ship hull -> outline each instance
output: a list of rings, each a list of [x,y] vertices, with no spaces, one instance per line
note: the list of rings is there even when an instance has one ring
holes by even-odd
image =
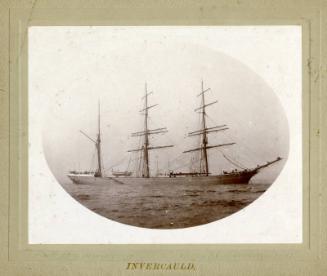
[[[250,171],[218,175],[206,176],[190,176],[168,177],[153,177],[149,178],[133,177],[96,177],[87,175],[67,175],[75,184],[101,184],[105,183],[128,184],[138,183],[151,184],[168,184],[194,183],[201,183],[212,184],[216,185],[223,184],[248,184],[250,180],[257,172],[256,170]]]

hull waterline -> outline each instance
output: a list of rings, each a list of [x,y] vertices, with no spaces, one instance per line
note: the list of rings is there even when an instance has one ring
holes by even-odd
[[[165,184],[169,185],[185,183],[201,183],[201,182],[209,184],[248,184],[250,180],[257,172],[256,170],[251,171],[236,173],[218,175],[208,176],[194,176],[172,177],[152,177],[148,178],[136,177],[95,177],[92,175],[82,175],[74,174],[76,175],[69,174],[68,177],[76,184],[95,184],[97,183],[102,184],[106,183],[109,184],[113,183],[120,184],[131,184],[135,183],[154,184]]]

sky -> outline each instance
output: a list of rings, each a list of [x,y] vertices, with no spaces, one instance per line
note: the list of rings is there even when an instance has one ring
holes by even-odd
[[[154,91],[149,97],[149,105],[159,104],[150,111],[150,128],[167,127],[168,133],[151,137],[150,144],[155,145],[174,144],[173,148],[159,150],[150,152],[150,163],[152,175],[157,171],[157,163],[162,172],[172,169],[180,171],[188,171],[191,154],[182,154],[183,151],[197,146],[197,138],[186,137],[188,132],[199,129],[199,115],[193,110],[200,105],[200,100],[197,96],[201,91],[201,80],[206,88],[212,88],[206,95],[207,102],[218,100],[217,104],[208,107],[207,127],[224,124],[228,126],[228,130],[210,135],[208,144],[218,144],[228,142],[236,142],[234,146],[210,150],[209,164],[212,174],[236,168],[222,157],[222,153],[245,166],[250,168],[274,159],[279,156],[284,157],[283,161],[263,171],[258,177],[263,181],[272,181],[279,173],[287,159],[289,148],[289,137],[288,124],[284,109],[277,95],[281,91],[274,91],[262,77],[244,63],[226,52],[224,48],[237,46],[237,36],[222,30],[216,37],[208,34],[201,28],[192,31],[183,29],[163,28],[54,27],[46,30],[35,26],[29,37],[32,44],[29,65],[29,87],[33,94],[30,100],[30,107],[38,110],[38,122],[42,127],[42,141],[45,157],[51,170],[59,181],[65,181],[68,170],[87,170],[96,168],[95,148],[93,144],[81,134],[80,129],[95,139],[97,131],[98,100],[101,106],[102,156],[107,174],[112,169],[126,170],[130,154],[126,151],[138,147],[138,139],[131,137],[131,132],[142,131],[143,119],[139,111],[143,106],[144,87],[146,82],[149,91]],[[210,44],[212,40],[225,46],[220,49]],[[134,167],[133,161],[129,169]],[[269,67],[270,63],[262,66]]]

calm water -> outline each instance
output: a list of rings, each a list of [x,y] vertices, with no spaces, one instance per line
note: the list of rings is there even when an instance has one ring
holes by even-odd
[[[151,228],[181,228],[199,225],[215,221],[236,212],[249,204],[259,197],[262,193],[266,191],[270,184],[233,184],[225,185],[199,184],[163,185],[135,183],[123,185],[115,182],[109,183],[102,183],[94,185],[77,185],[68,181],[62,185],[75,199],[88,208],[101,215],[110,219],[123,223],[136,226]]]

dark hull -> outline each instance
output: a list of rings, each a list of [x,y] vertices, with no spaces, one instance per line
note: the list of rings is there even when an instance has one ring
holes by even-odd
[[[185,183],[201,183],[201,182],[209,184],[245,184],[249,183],[250,179],[257,173],[257,170],[252,170],[250,171],[244,171],[236,173],[232,173],[219,175],[205,176],[188,176],[166,177],[153,177],[149,178],[133,177],[98,177],[81,175],[75,174],[77,175],[69,174],[68,177],[76,184],[86,184],[109,183],[126,184],[139,183],[168,184],[166,185]]]

